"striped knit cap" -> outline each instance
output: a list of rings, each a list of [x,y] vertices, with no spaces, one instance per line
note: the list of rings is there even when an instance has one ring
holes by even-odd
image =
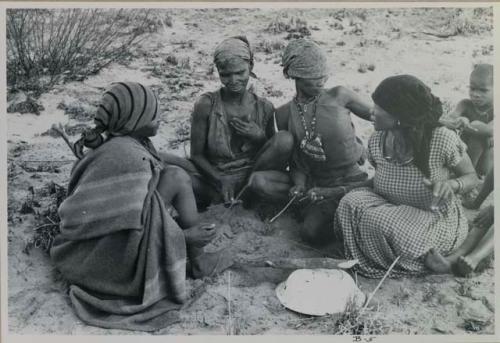
[[[154,93],[148,88],[139,83],[131,82],[119,82],[113,84],[103,95],[94,120],[97,127],[101,127],[112,135],[117,136],[129,135],[147,125],[156,119],[158,110],[158,102]]]
[[[104,93],[95,116],[94,120],[96,127],[83,132],[81,138],[75,143],[74,150],[75,155],[81,159],[83,156],[83,146],[96,150],[104,141],[101,133],[106,131],[112,136],[120,136],[129,135],[137,131],[146,126],[156,119],[158,111],[158,101],[151,89],[139,83],[131,82],[119,82],[112,84],[110,88]]]

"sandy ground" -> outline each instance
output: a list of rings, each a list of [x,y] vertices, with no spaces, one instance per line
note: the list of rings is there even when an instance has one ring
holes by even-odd
[[[465,26],[467,16],[463,15],[450,22],[450,15],[436,10],[410,10],[289,10],[285,11],[229,10],[196,10],[168,11],[173,20],[173,27],[164,27],[145,37],[140,46],[132,51],[133,58],[126,64],[114,64],[84,81],[59,85],[40,99],[45,109],[39,115],[8,113],[9,176],[8,289],[9,332],[23,334],[51,333],[66,334],[142,334],[138,332],[107,330],[85,325],[73,313],[63,284],[45,252],[35,248],[25,253],[24,248],[39,223],[33,213],[22,214],[20,209],[30,196],[31,186],[42,212],[48,205],[47,186],[51,181],[63,186],[67,184],[73,156],[62,139],[43,134],[54,123],[85,126],[92,123],[85,114],[91,113],[103,88],[113,81],[126,80],[142,82],[154,88],[160,96],[164,122],[154,142],[161,150],[170,150],[182,156],[189,153],[189,142],[185,142],[185,129],[195,97],[218,86],[217,74],[213,72],[211,52],[218,41],[230,35],[246,34],[255,48],[255,72],[260,78],[251,82],[257,93],[267,97],[277,106],[290,99],[294,92],[292,82],[284,79],[279,65],[281,52],[289,32],[268,32],[270,23],[288,22],[297,16],[306,21],[312,37],[328,50],[332,73],[327,86],[344,85],[367,97],[384,77],[399,73],[413,74],[424,80],[445,103],[447,111],[467,94],[469,73],[474,63],[492,61],[492,34],[490,30]],[[329,334],[340,332],[333,317],[309,317],[289,311],[280,304],[274,293],[276,285],[286,279],[289,272],[268,268],[237,267],[211,279],[186,281],[195,296],[182,313],[182,321],[155,334]],[[365,333],[438,334],[492,334],[494,330],[494,270],[491,263],[483,272],[468,279],[442,276],[387,280],[377,293],[370,308],[358,323]],[[276,209],[254,211],[236,208],[230,211],[216,206],[203,215],[218,223],[222,231],[217,246],[229,246],[241,258],[335,256],[334,246],[318,251],[303,244],[297,236],[297,223],[291,215],[284,215],[270,226],[263,219],[271,217]],[[359,135],[365,142],[373,131],[372,125],[353,117]],[[357,277],[362,292],[370,293],[378,281]],[[454,24],[469,28],[464,33],[445,38],[434,36],[453,32]],[[166,56],[175,56],[179,64],[168,63]],[[78,109],[84,115],[70,116],[71,109]],[[472,219],[476,212],[468,211]]]

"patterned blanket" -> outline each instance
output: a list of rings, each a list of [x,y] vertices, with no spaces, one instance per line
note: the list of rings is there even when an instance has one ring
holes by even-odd
[[[186,248],[183,232],[170,216],[156,188],[162,165],[146,147],[131,137],[116,137],[89,153],[73,167],[67,198],[58,209],[61,219],[61,234],[57,237],[51,250],[51,256],[56,266],[70,282],[70,297],[77,315],[88,324],[108,328],[154,331],[179,320],[178,310],[185,299]]]

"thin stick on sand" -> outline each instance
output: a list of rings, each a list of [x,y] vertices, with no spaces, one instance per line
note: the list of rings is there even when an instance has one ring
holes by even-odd
[[[282,214],[288,209],[295,200],[297,197],[297,195],[294,195],[290,200],[284,207],[281,211],[276,214],[273,218],[271,218],[269,222],[272,223],[274,221]]]
[[[75,144],[70,141],[69,137],[65,131],[65,130],[61,123],[57,124],[59,125],[53,124],[51,128],[51,129],[62,137],[69,147],[73,153],[77,158],[79,158],[77,153],[75,149]]]
[[[229,328],[228,329],[229,335],[232,335],[232,322],[231,303],[231,273],[232,272],[228,271],[228,309],[229,319],[228,324]]]
[[[376,287],[373,292],[371,292],[369,297],[364,306],[359,313],[358,318],[364,311],[367,307],[377,291],[380,287],[384,281],[390,273],[400,258],[400,256],[398,256],[391,265],[388,270],[383,277]]]
[[[249,187],[249,183],[247,183],[240,191],[232,202],[229,208],[231,208],[239,201],[241,197],[248,188]]]

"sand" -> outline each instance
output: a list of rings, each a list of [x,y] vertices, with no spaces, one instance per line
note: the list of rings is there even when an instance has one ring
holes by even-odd
[[[306,10],[246,10],[187,10],[169,11],[174,24],[147,35],[132,52],[133,59],[125,64],[116,63],[83,81],[60,84],[39,99],[45,109],[39,115],[8,113],[9,174],[8,179],[9,230],[8,235],[8,296],[9,332],[21,334],[144,334],[139,332],[102,329],[85,325],[73,313],[63,284],[45,252],[33,247],[28,254],[23,251],[39,221],[33,213],[20,214],[21,205],[30,197],[31,186],[42,211],[48,206],[49,198],[42,191],[51,182],[66,186],[74,158],[62,139],[43,134],[54,123],[61,122],[70,126],[91,124],[87,117],[69,116],[59,104],[89,112],[103,88],[112,81],[125,80],[142,82],[154,88],[160,96],[163,122],[158,136],[153,139],[158,148],[184,156],[190,153],[185,130],[195,98],[204,92],[218,88],[219,80],[211,65],[211,53],[218,40],[231,35],[246,34],[255,48],[255,73],[260,77],[252,82],[255,91],[280,106],[294,95],[293,83],[283,77],[279,64],[281,50],[290,32],[273,33],[267,30],[270,23],[289,22],[293,16],[306,21],[312,38],[320,42],[328,52],[332,74],[326,86],[342,85],[352,89],[368,99],[375,86],[385,77],[399,73],[413,74],[424,80],[445,103],[447,110],[467,95],[469,74],[474,62],[491,62],[492,31],[486,26],[466,26],[468,12],[450,22],[450,15],[438,10]],[[161,330],[154,334],[332,334],[340,331],[333,317],[320,318],[304,316],[285,309],[275,296],[275,288],[291,271],[237,266],[215,277],[186,282],[195,296],[182,313],[182,322]],[[361,321],[366,333],[435,334],[493,334],[494,302],[494,269],[490,264],[484,271],[468,279],[449,276],[433,276],[386,280]],[[218,224],[220,236],[215,247],[229,246],[240,258],[309,257],[336,256],[335,245],[319,250],[309,247],[299,240],[297,221],[288,212],[271,225],[266,222],[279,208],[248,210],[239,207],[229,210],[219,206],[211,208],[203,217]],[[371,124],[352,116],[358,133],[365,142],[373,131]],[[379,281],[357,277],[358,286],[365,293],[371,292]],[[442,39],[435,35],[451,33],[458,24],[469,29]],[[176,66],[166,61],[167,56],[175,56],[182,64]],[[478,211],[467,211],[471,219]]]

